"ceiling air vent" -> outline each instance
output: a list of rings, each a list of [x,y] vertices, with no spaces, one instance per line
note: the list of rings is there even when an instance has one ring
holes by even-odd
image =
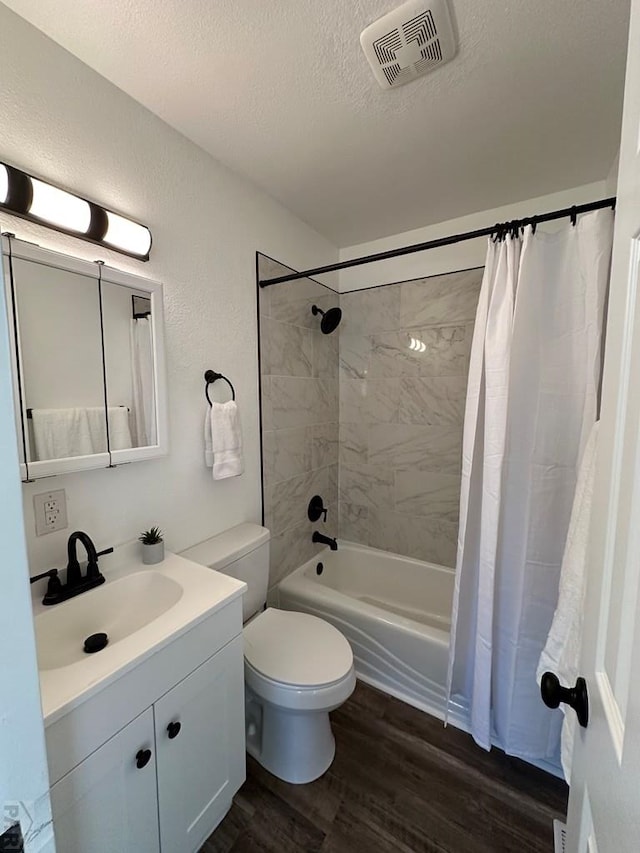
[[[456,50],[451,19],[446,0],[410,0],[371,24],[361,33],[360,42],[378,83],[383,89],[395,88],[435,69],[453,58]]]

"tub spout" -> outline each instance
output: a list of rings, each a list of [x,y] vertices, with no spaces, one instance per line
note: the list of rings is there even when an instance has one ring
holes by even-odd
[[[316,530],[313,533],[312,538],[312,542],[322,544],[328,545],[332,551],[338,551],[338,545],[336,539],[328,537]]]

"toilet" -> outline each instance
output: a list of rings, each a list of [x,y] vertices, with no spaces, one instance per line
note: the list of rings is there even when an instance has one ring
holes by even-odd
[[[332,763],[335,753],[335,743],[328,713],[343,704],[353,691],[356,683],[352,650],[347,640],[334,626],[310,614],[266,608],[269,568],[269,530],[256,524],[244,523],[184,551],[180,556],[247,582],[248,589],[243,598],[246,749],[263,767],[280,779],[295,784],[308,783],[322,775]]]

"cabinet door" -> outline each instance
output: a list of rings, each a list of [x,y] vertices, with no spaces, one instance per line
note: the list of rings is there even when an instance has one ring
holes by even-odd
[[[162,853],[189,853],[197,850],[225,815],[235,793],[245,780],[243,636],[238,636],[174,688],[154,705],[158,772],[158,790]]]
[[[56,844],[56,849],[62,853],[129,853],[159,853],[159,843],[153,721],[153,709],[148,709],[52,787],[51,798]],[[151,751],[150,758],[145,752],[137,762],[137,755],[142,750]],[[138,767],[146,759],[147,764]]]

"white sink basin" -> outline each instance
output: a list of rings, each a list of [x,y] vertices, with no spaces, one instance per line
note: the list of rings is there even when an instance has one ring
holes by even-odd
[[[45,671],[67,666],[89,657],[83,649],[85,639],[90,635],[101,632],[106,633],[111,645],[129,636],[164,614],[180,600],[184,591],[177,581],[156,571],[145,571],[132,574],[84,593],[60,605],[53,605],[36,619],[36,639],[39,670]]]
[[[104,584],[58,605],[44,606],[36,596],[33,605],[43,715],[47,726],[195,626],[201,621],[243,594],[247,587],[244,583],[168,552],[163,562],[151,567],[141,565],[137,543],[117,548],[113,556],[101,558],[101,568],[107,580]],[[95,633],[107,633],[108,645],[93,654],[84,653],[84,641]]]

